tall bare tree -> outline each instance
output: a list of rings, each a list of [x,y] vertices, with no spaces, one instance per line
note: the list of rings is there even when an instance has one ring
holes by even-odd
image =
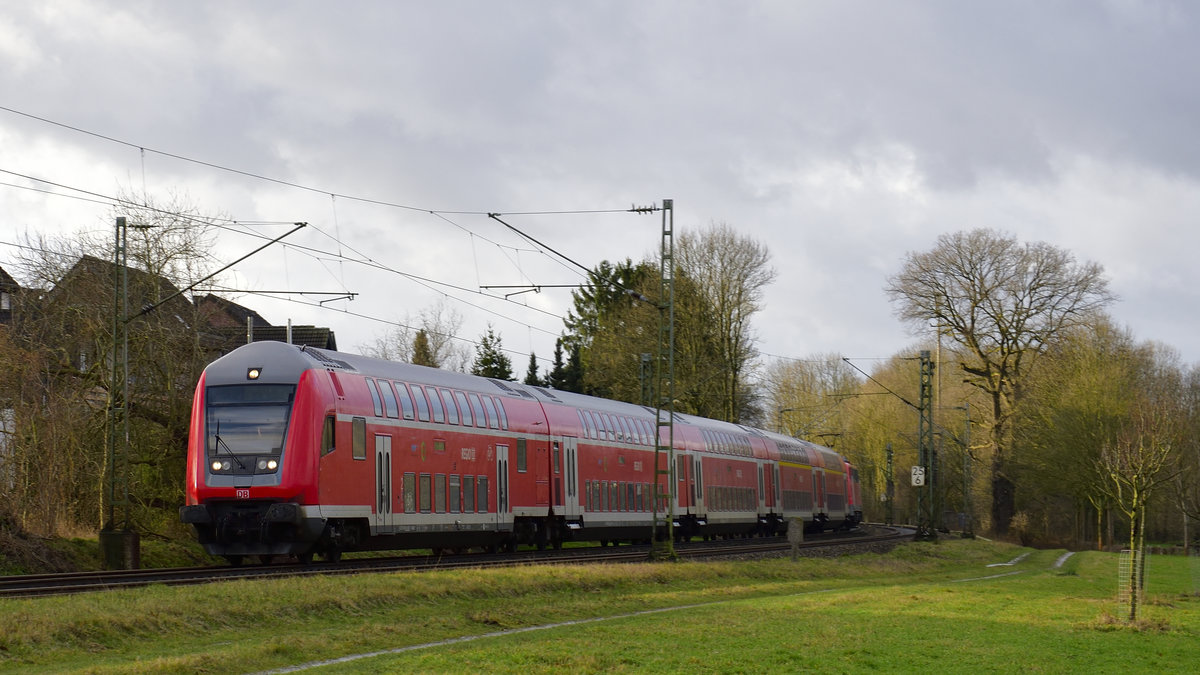
[[[722,405],[720,417],[729,421],[743,421],[750,413],[746,379],[757,355],[751,319],[760,309],[764,290],[775,278],[776,273],[770,266],[770,253],[766,246],[750,237],[738,233],[727,223],[712,223],[709,228],[697,234],[684,233],[679,237],[676,256],[681,271],[694,281],[700,297],[710,312],[722,376],[718,382],[718,392]]]
[[[987,394],[991,404],[990,427],[992,499],[991,516],[993,530],[1005,534],[1014,512],[1016,486],[1006,466],[1012,449],[1011,418],[1021,398],[1023,381],[1043,349],[1065,330],[1084,322],[1093,311],[1101,309],[1112,300],[1101,265],[1092,262],[1078,263],[1069,252],[1042,242],[1021,244],[1015,237],[987,229],[941,235],[931,251],[908,253],[901,271],[890,278],[886,291],[898,305],[898,316],[922,330],[941,329],[960,345],[964,355],[958,366],[965,380]]]

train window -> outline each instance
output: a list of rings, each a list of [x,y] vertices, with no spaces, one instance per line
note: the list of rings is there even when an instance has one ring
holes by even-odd
[[[555,441],[552,446],[553,448],[553,471],[556,475],[561,473],[561,448],[559,442]]]
[[[589,422],[583,410],[576,410],[580,421],[580,427],[582,431],[582,436],[585,438],[591,437],[589,432],[590,426]]]
[[[434,478],[434,497],[435,511],[438,513],[445,513],[447,508],[446,501],[446,490],[447,482],[445,474],[436,474]]]
[[[432,488],[431,483],[432,479],[430,474],[420,474],[420,480],[419,499],[420,511],[428,514],[431,510],[431,500]]]
[[[604,427],[602,419],[599,413],[593,412],[589,412],[594,426],[594,434],[593,438],[596,440],[606,440],[607,436]]]
[[[410,472],[404,474],[403,481],[403,495],[404,511],[408,513],[413,513],[417,510],[415,509],[416,489],[416,474]]]
[[[499,416],[496,410],[495,405],[491,397],[487,396],[483,396],[482,399],[487,416],[489,428],[496,429],[500,429]]]
[[[378,383],[382,396],[387,417],[394,418],[398,418],[398,407],[394,392],[390,383],[385,380],[380,380]]]
[[[444,440],[436,439],[433,441],[434,451],[440,453],[444,453],[446,449],[445,442]]]
[[[484,410],[478,394],[472,393],[469,395],[475,422],[475,426],[482,428],[489,426],[489,421],[485,416]]]
[[[609,482],[609,506],[612,511],[616,511],[620,510],[619,501],[620,497],[619,484],[615,481]]]
[[[517,441],[517,468],[518,472],[523,473],[527,471],[527,441],[523,438],[519,438]]]
[[[461,506],[461,477],[458,475],[451,475],[448,477],[449,485],[449,511],[452,513],[459,513]]]
[[[383,416],[384,412],[379,391],[374,380],[367,378],[366,381],[374,407],[375,416],[379,417]]]
[[[606,440],[611,441],[615,440],[615,433],[612,427],[611,418],[606,414],[602,413],[598,413],[597,416],[601,424],[601,440]]]
[[[362,417],[354,417],[352,421],[352,455],[354,460],[366,460],[366,420]]]
[[[467,475],[462,478],[463,513],[471,513],[475,511],[475,476]]]
[[[327,455],[335,450],[335,419],[333,415],[328,415],[325,419],[323,428],[322,439],[322,455]]]
[[[646,420],[639,420],[642,425],[647,438],[647,446],[653,446],[656,442],[655,435],[653,426]]]
[[[488,486],[488,477],[482,475],[477,477],[477,496],[476,500],[477,512],[484,513],[488,512],[489,507]]]
[[[414,410],[412,401],[407,388],[405,384],[401,382],[395,382],[396,392],[399,398],[403,414],[403,418],[407,420],[414,420]]]
[[[463,392],[455,390],[454,395],[462,420],[462,424],[465,426],[474,426],[475,424],[472,419],[471,411],[466,396]]]
[[[623,442],[628,442],[632,440],[632,437],[622,416],[615,416],[614,419],[617,425],[618,439]]]
[[[441,399],[437,390],[431,386],[426,389],[428,395],[433,421],[437,423],[445,423],[445,415]]]
[[[410,385],[417,412],[417,417],[419,421],[426,422],[430,421],[430,415],[429,406],[422,386],[417,384]]]
[[[636,505],[635,484],[631,483],[627,483],[625,486],[626,497],[625,504],[625,510],[630,511],[637,510]]]
[[[459,417],[458,410],[454,401],[453,396],[448,389],[440,389],[440,397],[444,403],[446,409],[447,421],[450,424],[459,424]]]
[[[500,428],[503,430],[508,430],[508,422],[506,412],[504,405],[503,399],[496,398],[495,403],[500,421]]]
[[[609,498],[608,481],[600,481],[600,511],[608,511],[609,507]]]

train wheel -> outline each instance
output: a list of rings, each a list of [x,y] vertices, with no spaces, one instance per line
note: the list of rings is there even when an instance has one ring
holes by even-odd
[[[342,550],[335,548],[331,548],[325,552],[323,556],[326,562],[333,563],[339,562],[342,558]]]
[[[243,555],[228,555],[224,557],[230,566],[237,567],[241,566],[243,563]]]
[[[312,551],[308,551],[297,555],[299,562],[304,565],[311,565],[314,559],[314,554]]]

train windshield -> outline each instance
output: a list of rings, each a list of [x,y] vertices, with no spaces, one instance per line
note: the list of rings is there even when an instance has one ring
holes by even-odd
[[[295,389],[293,385],[254,384],[211,387],[206,391],[207,454],[262,455],[281,455],[285,439],[288,420]]]

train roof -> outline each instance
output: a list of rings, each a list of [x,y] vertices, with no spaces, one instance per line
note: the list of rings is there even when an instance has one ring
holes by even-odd
[[[577,393],[477,376],[469,374],[365,356],[276,342],[256,342],[240,347],[212,363],[206,371],[209,385],[244,381],[248,360],[271,376],[295,380],[304,369],[320,368],[363,375],[529,400],[548,405],[560,405],[654,420],[655,408]],[[782,446],[802,447],[826,456],[839,454],[829,448],[782,434],[744,425],[675,412],[675,422],[698,428],[763,438]]]

